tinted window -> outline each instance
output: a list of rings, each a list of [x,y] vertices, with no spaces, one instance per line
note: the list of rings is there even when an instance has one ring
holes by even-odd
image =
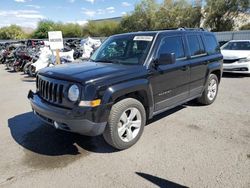
[[[222,49],[227,50],[250,50],[250,42],[246,41],[241,41],[239,42],[230,42],[226,44],[222,47]]]
[[[201,36],[194,35],[190,35],[188,36],[187,37],[188,43],[191,55],[192,56],[201,55],[199,54],[204,54],[205,52],[204,46],[201,39]]]
[[[219,52],[220,51],[219,48],[218,44],[214,36],[212,35],[205,35],[205,40],[208,54],[215,54]]]
[[[160,54],[169,53],[174,53],[176,57],[177,58],[181,58],[185,57],[184,48],[182,38],[181,36],[177,36],[173,37],[167,37],[163,39],[162,40],[159,48],[158,55],[159,58]]]

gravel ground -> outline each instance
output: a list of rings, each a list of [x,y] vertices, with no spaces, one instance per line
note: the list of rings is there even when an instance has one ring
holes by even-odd
[[[92,138],[59,131],[43,123],[32,114],[27,95],[29,89],[34,89],[35,84],[34,80],[19,73],[10,73],[6,71],[4,66],[0,65],[0,164],[0,187],[113,187],[205,187],[250,188],[250,78],[238,75],[225,75],[222,80],[218,97],[215,103],[210,106],[199,106],[191,102],[155,117],[145,128],[143,136],[137,144],[128,150],[117,152],[107,145],[101,136]]]

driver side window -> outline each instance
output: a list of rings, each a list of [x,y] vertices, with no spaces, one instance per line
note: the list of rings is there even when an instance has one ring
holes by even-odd
[[[181,36],[175,36],[171,37],[167,37],[163,38],[160,44],[158,52],[157,57],[160,57],[161,54],[163,54],[170,53],[168,54],[174,53],[176,57],[176,59],[185,58],[185,55],[183,41]]]

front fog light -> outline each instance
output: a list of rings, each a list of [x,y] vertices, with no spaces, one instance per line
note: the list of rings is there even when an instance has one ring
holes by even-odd
[[[69,88],[68,93],[68,97],[70,101],[75,102],[79,99],[80,91],[77,85],[73,85]]]

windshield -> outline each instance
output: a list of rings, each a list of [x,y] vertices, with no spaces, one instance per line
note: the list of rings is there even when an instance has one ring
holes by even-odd
[[[241,41],[237,42],[229,42],[222,47],[223,50],[250,50],[250,41]]]
[[[151,45],[153,41],[154,36],[150,35],[145,36],[139,35],[123,35],[119,36],[114,36],[107,39],[97,50],[92,56],[89,60],[96,62],[112,63],[123,64],[142,64],[144,61],[147,55]]]

